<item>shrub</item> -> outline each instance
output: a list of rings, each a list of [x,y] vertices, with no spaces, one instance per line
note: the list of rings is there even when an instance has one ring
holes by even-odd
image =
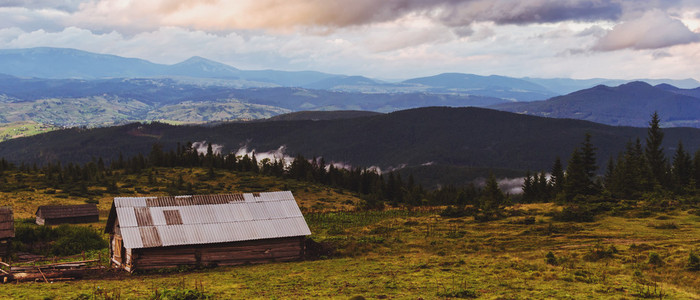
[[[588,261],[592,261],[592,262],[607,258],[613,258],[614,254],[618,253],[618,250],[612,245],[607,249],[606,249],[601,245],[597,245],[586,254],[584,255],[584,259]]]
[[[460,289],[456,289],[439,292],[437,294],[438,297],[449,298],[477,298],[480,296],[477,292],[470,289],[466,289],[458,288]]]
[[[552,217],[555,221],[572,222],[594,222],[595,211],[591,207],[584,205],[568,205],[560,212],[554,213]]]
[[[650,264],[660,266],[658,265],[663,265],[663,261],[658,253],[654,252],[650,252],[648,258],[648,263]]]
[[[108,243],[104,240],[99,232],[90,227],[78,226],[73,226],[65,224],[55,228],[58,238],[54,243],[51,249],[51,253],[55,255],[68,255],[77,254],[85,251],[102,249],[107,247]]]
[[[700,271],[700,258],[698,255],[691,251],[689,254],[687,269],[691,271]]]
[[[465,217],[463,216],[469,215],[468,214],[467,210],[463,207],[455,206],[450,206],[452,205],[448,206],[444,209],[444,210],[440,212],[440,216],[448,218],[452,218]]]
[[[661,222],[663,223],[653,224],[649,224],[649,227],[652,227],[656,229],[679,229],[679,227],[676,223],[672,222]]]
[[[558,265],[558,261],[556,257],[553,252],[549,251],[546,255],[545,258],[545,262],[550,265],[554,265],[554,266]]]
[[[97,250],[105,248],[109,245],[100,232],[90,227],[64,224],[54,228],[47,226],[41,226],[21,222],[16,224],[15,237],[12,248],[16,251],[23,251],[46,255],[56,255],[61,256],[78,254],[84,251]]]

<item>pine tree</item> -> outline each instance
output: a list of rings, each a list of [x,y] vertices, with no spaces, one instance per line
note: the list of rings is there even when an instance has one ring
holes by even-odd
[[[481,194],[480,201],[480,208],[485,211],[498,211],[505,206],[505,196],[499,187],[495,177],[492,172],[489,177]]]
[[[581,154],[584,167],[587,177],[593,181],[593,179],[596,175],[596,170],[598,169],[596,160],[596,156],[595,152],[597,149],[593,145],[591,141],[591,134],[587,133],[586,132],[584,141],[581,146]]]
[[[531,203],[535,197],[534,193],[533,184],[533,179],[530,173],[530,171],[527,171],[522,187],[523,195],[522,200],[523,198],[523,202],[527,203]]]
[[[678,190],[680,190],[687,187],[691,180],[693,163],[689,154],[684,150],[682,142],[679,141],[678,147],[676,153],[674,154],[672,166],[672,171],[674,182],[674,184]]]
[[[551,176],[550,180],[553,191],[555,195],[563,191],[565,177],[563,168],[560,157],[556,157],[551,172]]]
[[[604,175],[603,182],[604,186],[603,186],[605,190],[612,194],[615,184],[615,175],[616,171],[615,166],[615,162],[612,157],[610,157],[607,164],[606,171]]]
[[[580,151],[577,147],[573,152],[567,166],[565,178],[564,190],[567,200],[572,200],[577,195],[586,195],[590,182],[586,172],[585,165]]]
[[[645,155],[651,174],[650,182],[663,186],[667,183],[666,176],[667,172],[666,169],[667,161],[663,151],[662,145],[664,134],[659,127],[660,120],[657,112],[653,113],[647,132]]]

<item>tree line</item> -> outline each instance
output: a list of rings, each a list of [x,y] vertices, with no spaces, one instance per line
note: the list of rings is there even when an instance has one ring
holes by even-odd
[[[556,201],[562,203],[583,202],[595,199],[602,201],[671,198],[675,196],[696,196],[700,187],[700,150],[691,155],[684,147],[680,140],[674,155],[670,159],[666,156],[662,145],[664,134],[659,125],[660,121],[658,114],[654,113],[651,117],[644,145],[639,139],[628,141],[625,149],[616,156],[609,158],[602,176],[598,175],[595,148],[591,141],[591,135],[587,134],[580,146],[574,149],[565,170],[559,157],[555,160],[548,176],[544,171],[526,175],[523,186],[523,202],[539,202]]]
[[[166,152],[160,144],[153,144],[150,152],[146,155],[140,154],[127,158],[120,154],[117,159],[107,163],[103,158],[93,158],[91,162],[83,164],[65,163],[49,163],[43,166],[20,164],[19,166],[0,158],[0,186],[3,190],[31,188],[22,173],[44,175],[39,177],[47,187],[64,190],[75,196],[89,196],[88,188],[92,186],[102,186],[108,194],[119,194],[120,190],[119,182],[122,175],[137,174],[148,176],[149,183],[158,181],[156,168],[205,168],[208,179],[214,179],[222,175],[220,171],[243,172],[296,180],[345,189],[358,194],[364,201],[361,207],[369,209],[382,207],[386,204],[394,206],[451,205],[499,206],[506,198],[492,175],[484,189],[472,184],[462,187],[451,185],[435,190],[428,190],[416,182],[411,174],[406,179],[396,172],[380,173],[371,168],[341,168],[316,157],[309,159],[297,154],[289,163],[282,158],[258,160],[255,154],[238,156],[232,153],[228,154],[215,153],[210,143],[202,154],[189,142]],[[191,184],[186,182],[181,177],[170,184],[169,193],[188,193],[192,191]],[[5,172],[11,170],[21,171],[17,174],[13,174],[15,181],[11,186],[1,184],[8,181],[3,177]]]

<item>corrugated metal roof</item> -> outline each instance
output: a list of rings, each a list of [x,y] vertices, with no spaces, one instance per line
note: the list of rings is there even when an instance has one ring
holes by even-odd
[[[122,233],[125,248],[146,248],[150,247],[229,242],[310,235],[311,233],[291,192],[275,192],[216,195],[205,195],[162,197],[119,197],[114,199],[113,209]],[[113,224],[115,220],[107,220],[109,224]],[[108,224],[107,232],[111,231]]]
[[[96,204],[83,204],[81,205],[53,205],[39,206],[36,212],[36,215],[44,219],[64,218],[69,217],[97,216],[99,213]]]
[[[10,238],[15,236],[14,231],[14,223],[13,212],[11,207],[0,207],[0,239]]]

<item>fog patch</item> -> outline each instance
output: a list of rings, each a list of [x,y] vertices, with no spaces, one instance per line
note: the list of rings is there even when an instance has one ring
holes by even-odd
[[[208,144],[206,140],[205,141],[197,142],[192,143],[192,149],[194,149],[199,154],[206,155],[208,150],[209,142]],[[221,155],[223,149],[223,145],[217,144],[213,144],[212,142],[211,147],[212,145],[212,151],[214,155]]]

